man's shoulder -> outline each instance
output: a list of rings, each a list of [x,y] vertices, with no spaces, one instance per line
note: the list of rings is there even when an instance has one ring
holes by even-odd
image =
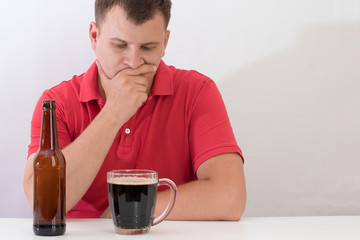
[[[54,86],[44,91],[43,96],[48,96],[46,97],[54,99],[56,100],[58,104],[73,103],[79,100],[81,85],[83,78],[84,73],[80,75],[75,75],[69,80],[63,81],[57,85]]]
[[[65,80],[54,86],[47,90],[49,91],[62,93],[71,92],[79,92],[81,84],[83,77],[84,74],[80,74],[82,75],[75,75],[69,80]]]
[[[169,66],[170,71],[171,70],[175,88],[179,87],[194,88],[196,89],[201,88],[205,85],[214,83],[212,79],[209,77],[195,70],[189,70],[177,68],[173,66]]]
[[[74,94],[78,95],[80,91],[82,82],[84,77],[85,73],[78,75],[74,75],[71,79],[65,80],[54,86],[46,90],[53,93],[65,95],[63,94]]]
[[[172,73],[173,77],[178,78],[182,78],[187,79],[192,81],[211,80],[209,77],[201,73],[196,70],[191,70],[179,68],[169,65],[168,67]]]

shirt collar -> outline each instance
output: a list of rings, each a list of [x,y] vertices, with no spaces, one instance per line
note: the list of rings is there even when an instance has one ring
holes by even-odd
[[[163,95],[172,95],[173,93],[173,82],[172,73],[169,67],[162,61],[161,61],[157,70],[155,77],[150,95],[150,96],[159,95],[159,96]]]
[[[95,61],[83,76],[83,79],[81,84],[80,91],[79,100],[82,102],[88,102],[92,100],[100,100],[101,98],[99,91],[97,82],[98,74],[96,62]],[[171,95],[173,94],[173,84],[172,73],[169,67],[162,61],[161,61],[157,70],[150,95],[151,97],[156,95],[160,96]]]
[[[92,100],[100,100],[101,98],[98,87],[97,81],[98,75],[96,62],[94,62],[84,75],[80,86],[80,91],[79,100],[82,102],[88,102]]]

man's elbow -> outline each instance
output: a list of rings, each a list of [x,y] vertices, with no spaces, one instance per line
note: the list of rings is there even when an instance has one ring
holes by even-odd
[[[225,210],[224,220],[227,221],[239,221],[241,218],[243,214],[245,209],[245,205],[246,199],[230,199],[228,202],[227,207],[226,205],[224,212]]]
[[[244,212],[246,204],[246,191],[245,189],[241,191],[236,191],[236,190],[229,194],[225,194],[224,196],[224,200],[223,200],[225,204],[223,204],[224,208],[223,207],[224,215],[224,219],[222,220],[229,221],[239,221],[241,218]]]
[[[27,198],[29,202],[31,207],[33,207],[33,188],[32,177],[27,179],[25,178],[24,177],[23,185],[24,191]]]
[[[29,201],[31,207],[33,207],[33,165],[32,165],[35,154],[36,153],[34,153],[30,155],[27,161],[23,181],[23,186],[25,194]]]

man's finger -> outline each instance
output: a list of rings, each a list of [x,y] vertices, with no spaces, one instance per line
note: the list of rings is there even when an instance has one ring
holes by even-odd
[[[126,75],[133,76],[144,75],[149,73],[153,73],[156,72],[157,68],[155,65],[149,64],[144,64],[139,67],[135,69],[128,68],[123,70],[123,73],[128,74]]]

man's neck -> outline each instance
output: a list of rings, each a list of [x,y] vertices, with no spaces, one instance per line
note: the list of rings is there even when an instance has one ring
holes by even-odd
[[[106,95],[104,90],[102,86],[99,74],[98,73],[97,81],[99,93],[101,97],[105,100],[106,100]]]

